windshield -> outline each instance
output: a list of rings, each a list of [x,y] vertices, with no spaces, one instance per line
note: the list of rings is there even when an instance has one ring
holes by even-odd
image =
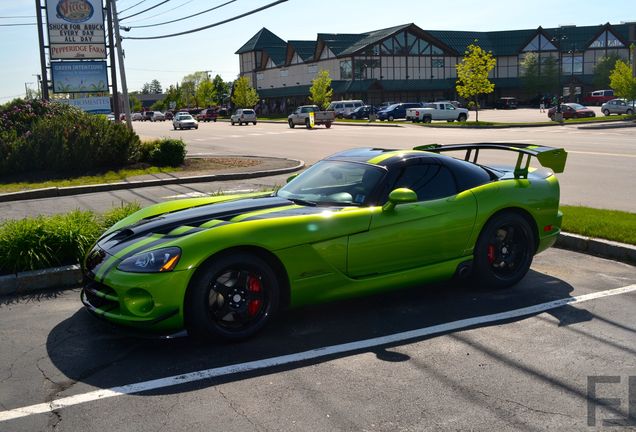
[[[385,174],[385,169],[381,167],[364,163],[340,161],[321,161],[311,167],[278,191],[277,196],[288,199],[302,201],[303,204],[318,205],[365,205],[373,191]]]
[[[582,109],[586,109],[587,107],[584,106],[576,103],[571,103],[567,105],[571,106],[570,107],[576,110]]]
[[[187,114],[182,114],[177,117],[181,120],[193,120],[193,117],[191,115]]]

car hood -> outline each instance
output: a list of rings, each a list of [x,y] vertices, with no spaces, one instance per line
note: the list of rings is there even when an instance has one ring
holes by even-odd
[[[226,225],[249,221],[292,216],[318,214],[328,210],[338,210],[343,207],[314,207],[298,205],[289,200],[275,196],[268,197],[246,198],[199,206],[162,214],[140,220],[132,224],[106,234],[98,241],[97,247],[109,255],[115,255],[119,252],[133,245],[143,239],[154,238],[153,246],[184,236]]]

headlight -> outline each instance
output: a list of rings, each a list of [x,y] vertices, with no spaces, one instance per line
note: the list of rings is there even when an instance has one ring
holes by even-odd
[[[177,247],[171,247],[169,248],[159,249],[134,255],[126,259],[119,264],[118,269],[122,271],[129,272],[151,273],[158,272],[168,272],[173,270],[178,263],[181,253],[181,249]]]

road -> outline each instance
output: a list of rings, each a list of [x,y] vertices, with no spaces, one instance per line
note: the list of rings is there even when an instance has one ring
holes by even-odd
[[[588,430],[589,421],[600,427],[604,419],[627,417],[628,377],[636,375],[636,343],[633,313],[636,303],[636,271],[634,267],[554,248],[537,256],[528,276],[512,289],[498,292],[479,291],[447,284],[285,312],[254,339],[232,345],[213,343],[197,344],[188,340],[140,340],[117,333],[82,310],[77,290],[6,299],[0,305],[0,332],[4,346],[0,352],[0,430],[5,431],[238,431],[431,431],[452,430],[497,431]],[[614,409],[587,407],[588,384],[598,377],[616,376],[621,382],[597,384],[597,394],[603,398],[618,398],[619,406]],[[544,312],[518,310],[561,299],[569,303],[557,308],[549,304]],[[504,312],[507,319],[492,321],[492,314]],[[623,287],[625,292],[607,291]],[[251,372],[236,372],[249,367]],[[633,429],[613,427],[617,431]]]

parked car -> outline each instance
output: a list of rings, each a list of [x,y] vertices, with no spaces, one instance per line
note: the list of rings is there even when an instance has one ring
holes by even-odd
[[[257,117],[255,111],[252,109],[237,109],[234,114],[231,115],[230,120],[231,125],[238,123],[239,126],[243,124],[247,125],[247,124],[251,122],[255,125],[257,124]]]
[[[141,112],[133,112],[131,115],[131,121],[141,121],[143,120],[143,116]]]
[[[198,129],[198,122],[190,114],[182,113],[178,113],[173,120],[173,127],[176,131],[176,129]]]
[[[582,103],[588,105],[601,105],[606,102],[615,98],[613,90],[609,89],[610,90],[597,90],[590,93],[583,97]]]
[[[281,309],[356,297],[456,278],[471,278],[473,285],[502,290],[516,284],[527,274],[534,256],[553,245],[560,233],[562,215],[559,209],[559,183],[554,173],[564,172],[567,153],[562,149],[514,143],[443,146],[434,145],[410,150],[388,150],[368,148],[349,149],[317,162],[277,191],[177,200],[155,204],[126,217],[104,232],[83,262],[84,283],[80,299],[92,315],[135,330],[170,335],[186,329],[190,335],[225,340],[242,340],[260,331]],[[530,170],[527,165],[489,167],[477,160],[483,150],[514,151],[549,169]],[[448,152],[463,152],[458,159],[444,154]]]
[[[216,109],[210,108],[206,108],[208,109],[203,109],[196,117],[196,118],[199,122],[204,121],[202,122],[207,122],[211,121],[215,122],[217,121],[218,113]]]
[[[601,105],[601,111],[604,115],[608,116],[612,114],[626,114],[630,115],[634,113],[635,107],[634,101],[626,101],[623,99],[613,99]]]
[[[500,109],[517,109],[518,105],[518,100],[514,97],[500,97],[495,103],[495,108]]]
[[[114,122],[115,120],[115,115],[111,113],[110,114],[106,114],[106,116],[107,120],[112,121]]]
[[[361,100],[342,100],[338,101],[334,101],[329,104],[326,111],[335,111],[336,117],[341,118],[355,110],[355,109],[364,105],[364,102]]]
[[[145,111],[143,120],[145,121],[149,121],[153,122],[158,121],[165,121],[166,119],[165,115],[162,113],[158,111]]]
[[[170,111],[166,111],[164,114],[166,120],[173,120],[174,116],[174,114]]]
[[[389,106],[381,110],[377,113],[379,120],[383,121],[385,120],[392,121],[396,119],[402,119],[406,118],[406,109],[411,108],[423,107],[421,103],[406,102],[408,103],[400,103]]]
[[[575,103],[566,103],[561,105],[561,110],[564,119],[578,118],[595,117],[596,115],[594,111],[583,105]],[[547,114],[550,119],[553,119],[555,114],[557,110],[557,107],[553,107],[548,110],[548,114]]]
[[[364,119],[369,118],[369,114],[376,114],[378,110],[374,107],[370,105],[364,105],[357,108],[348,114],[344,115],[344,118],[351,119]]]
[[[444,102],[424,103],[422,107],[410,108],[406,110],[406,120],[408,121],[429,123],[434,120],[445,120],[449,122],[457,121],[464,122],[469,118],[469,111],[464,108],[458,108],[449,101]]]
[[[311,129],[312,127],[310,119],[310,113],[313,113],[314,121],[314,125],[325,125],[326,128],[330,128],[335,119],[335,111],[321,111],[317,105],[305,105],[297,107],[293,113],[288,116],[288,124],[290,128],[294,128],[297,125],[305,125],[306,129]]]

